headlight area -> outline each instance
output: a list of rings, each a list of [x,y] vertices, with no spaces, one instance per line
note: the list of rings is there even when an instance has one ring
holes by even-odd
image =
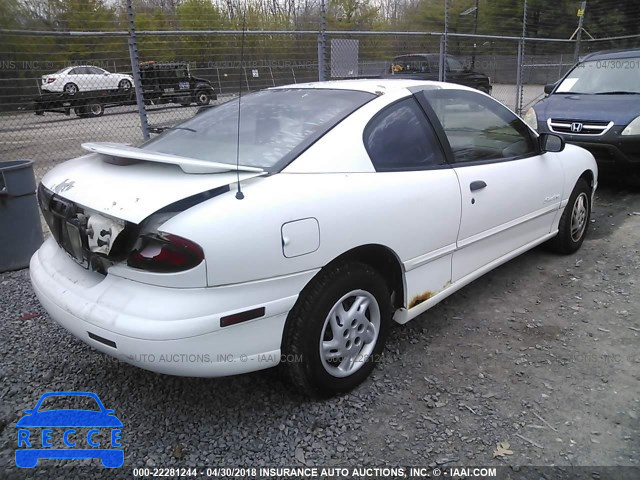
[[[640,116],[638,116],[625,127],[621,133],[622,136],[636,136],[640,135]]]
[[[523,118],[524,122],[528,125],[534,130],[537,131],[538,129],[537,115],[533,107],[530,107],[525,114]]]

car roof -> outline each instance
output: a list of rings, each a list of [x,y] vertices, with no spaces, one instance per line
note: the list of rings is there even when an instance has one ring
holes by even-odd
[[[433,81],[405,79],[349,79],[347,80],[338,80],[285,85],[271,88],[270,90],[287,89],[335,89],[361,91],[376,94],[393,91],[418,87],[434,87],[444,89],[475,90],[462,85]]]
[[[595,52],[588,55],[581,59],[582,61],[593,60],[604,60],[625,58],[634,57],[640,57],[640,49],[633,49],[629,50],[612,50]]]

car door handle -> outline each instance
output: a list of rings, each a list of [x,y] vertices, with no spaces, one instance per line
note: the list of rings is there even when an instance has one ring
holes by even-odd
[[[470,190],[473,191],[479,190],[485,188],[487,185],[484,181],[480,180],[475,181],[471,182],[470,186]]]

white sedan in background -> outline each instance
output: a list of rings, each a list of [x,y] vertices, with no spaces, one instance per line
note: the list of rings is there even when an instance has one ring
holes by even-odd
[[[131,89],[133,84],[133,78],[129,75],[109,72],[101,68],[88,65],[79,65],[81,66],[66,67],[53,74],[43,75],[41,89],[50,92],[62,92],[72,94],[79,92],[102,90],[115,90],[113,89],[127,90]]]
[[[143,368],[167,374],[208,377],[237,374],[282,364],[294,386],[311,395],[330,395],[354,388],[368,376],[382,351],[391,321],[406,323],[488,271],[545,241],[559,253],[574,253],[585,239],[598,172],[592,155],[552,134],[538,135],[506,107],[489,96],[461,85],[411,80],[352,80],[277,87],[242,97],[239,120],[237,99],[206,111],[138,147],[102,143],[84,144],[89,154],[58,166],[43,177],[38,196],[52,235],[31,259],[31,278],[37,296],[52,318],[92,347]]]

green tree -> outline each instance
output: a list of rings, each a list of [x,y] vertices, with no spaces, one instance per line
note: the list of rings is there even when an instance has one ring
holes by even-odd
[[[328,5],[327,28],[331,30],[375,30],[379,25],[379,9],[366,0],[329,0]]]

